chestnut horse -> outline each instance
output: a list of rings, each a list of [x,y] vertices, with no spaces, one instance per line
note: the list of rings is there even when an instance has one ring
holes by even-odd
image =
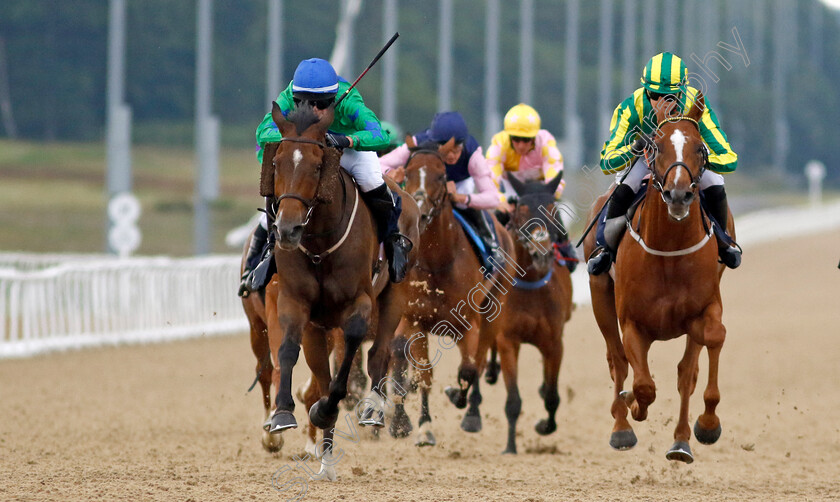
[[[678,389],[680,396],[680,412],[674,435],[675,441],[665,458],[691,463],[693,458],[690,448],[689,399],[695,388],[698,376],[698,359],[702,348],[706,347],[709,359],[708,383],[704,393],[705,410],[695,422],[694,433],[700,443],[713,444],[721,435],[720,421],[715,411],[720,399],[718,384],[719,355],[727,331],[721,321],[722,305],[719,286],[724,266],[718,262],[717,246],[708,221],[701,210],[698,194],[698,185],[707,161],[705,146],[699,132],[699,121],[706,103],[700,94],[695,104],[685,115],[671,116],[665,109],[657,112],[658,130],[654,136],[655,152],[646,150],[645,155],[656,154],[650,161],[650,180],[643,203],[632,218],[627,220],[628,236],[621,240],[613,273],[589,277],[594,315],[606,342],[608,363],[615,386],[611,413],[615,420],[609,445],[620,450],[632,448],[636,443],[636,437],[627,419],[628,406],[635,421],[646,420],[649,405],[655,401],[656,390],[647,362],[648,351],[653,341],[674,339],[687,333],[685,352],[678,366]],[[623,391],[623,385],[628,373],[628,361],[634,372],[632,392]],[[589,256],[594,248],[594,234],[589,234],[585,244],[585,255]],[[734,239],[734,224],[730,214],[728,230]],[[602,196],[594,205],[600,208],[607,196]]]
[[[491,339],[480,335],[481,315],[493,315],[493,306],[489,301],[495,278],[485,270],[453,213],[453,204],[447,193],[446,167],[443,158],[454,146],[454,140],[443,145],[425,145],[413,151],[405,167],[406,191],[416,200],[421,212],[421,234],[417,262],[406,278],[413,290],[397,332],[394,354],[394,373],[398,382],[403,382],[409,361],[413,367],[421,396],[420,430],[416,442],[417,446],[433,445],[437,442],[432,432],[428,401],[433,368],[445,351],[457,343],[461,357],[458,375],[458,388],[447,388],[447,395],[458,408],[466,408],[468,391],[472,390],[469,399],[469,406],[460,427],[469,433],[481,430],[479,377],[485,362],[476,355],[485,353]],[[411,422],[398,402],[391,429],[392,436],[406,436],[411,430]],[[502,226],[493,219],[501,250],[512,256],[513,242]],[[440,348],[434,347],[434,356],[430,359],[427,333],[438,335]],[[509,275],[512,264],[508,261],[502,265]]]
[[[272,382],[277,387],[276,408],[266,424],[272,434],[298,426],[293,413],[295,406],[291,389],[293,368],[297,361],[302,343],[305,357],[322,397],[308,410],[311,422],[324,431],[325,445],[321,468],[330,480],[336,478],[332,456],[332,428],[338,417],[338,402],[345,397],[352,362],[363,340],[374,327],[373,344],[368,354],[368,373],[371,379],[371,401],[382,403],[379,389],[389,366],[391,340],[407,297],[405,284],[390,284],[384,266],[375,283],[371,280],[379,257],[375,223],[350,175],[339,167],[337,152],[324,144],[325,134],[335,115],[331,106],[320,120],[310,105],[299,106],[287,119],[274,102],[271,115],[284,139],[264,152],[261,192],[272,191],[275,218],[271,230],[277,238],[274,254],[278,296],[268,313],[268,342],[274,370]],[[344,355],[334,377],[330,373],[327,329],[343,329]],[[403,208],[399,227],[413,242],[418,239],[416,204],[403,194]],[[382,426],[382,411],[367,409],[360,424]],[[399,193],[397,185],[391,182],[391,189]]]
[[[503,453],[516,454],[516,425],[522,405],[517,382],[518,357],[521,344],[525,343],[537,346],[543,358],[543,383],[540,390],[548,417],[535,424],[536,433],[547,436],[556,430],[555,414],[560,402],[558,379],[563,353],[563,330],[573,311],[571,275],[567,267],[558,265],[552,247],[563,227],[554,219],[560,217],[555,209],[554,192],[561,179],[561,173],[547,183],[536,181],[524,183],[512,176],[508,178],[519,196],[507,227],[513,237],[516,263],[522,272],[506,295],[500,318],[492,322],[483,321],[482,329],[494,336],[507,392],[505,411],[508,422],[507,446]],[[483,360],[485,355],[478,356]]]

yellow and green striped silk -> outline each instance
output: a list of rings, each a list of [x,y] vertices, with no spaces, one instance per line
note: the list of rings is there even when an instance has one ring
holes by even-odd
[[[613,114],[610,124],[610,137],[605,143],[601,153],[600,168],[606,175],[624,170],[634,159],[630,150],[633,142],[642,134],[653,134],[657,124],[653,109],[643,89],[640,88],[618,105]],[[718,173],[728,173],[736,170],[738,158],[729,143],[726,135],[721,128],[717,117],[707,100],[706,107],[699,122],[701,136],[710,150],[709,161],[709,169]],[[695,105],[697,95],[699,91],[688,85],[681,106],[683,114],[688,114]]]

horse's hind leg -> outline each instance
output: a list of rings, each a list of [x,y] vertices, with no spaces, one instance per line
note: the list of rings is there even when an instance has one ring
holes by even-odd
[[[478,380],[479,370],[476,357],[479,352],[480,332],[478,326],[472,325],[457,343],[461,356],[461,362],[458,372],[458,387],[446,387],[445,392],[451,403],[460,409],[464,409],[468,403],[467,399],[469,390],[472,384]]]
[[[508,428],[507,445],[504,454],[517,454],[516,439],[516,426],[521,410],[522,403],[518,388],[517,380],[518,368],[518,357],[520,345],[518,341],[507,340],[500,335],[497,339],[497,345],[500,359],[501,369],[507,392],[507,399],[505,405],[505,413],[508,423]]]
[[[695,437],[703,444],[714,444],[719,438],[722,431],[719,418],[716,414],[716,407],[720,400],[720,392],[718,386],[718,377],[720,352],[725,339],[726,330],[720,319],[721,310],[719,304],[707,309],[703,332],[703,340],[708,352],[709,362],[709,374],[707,386],[704,392],[705,411],[698,418],[694,428]]]
[[[698,371],[698,360],[700,351],[702,347],[691,339],[691,337],[687,337],[684,355],[678,366],[678,380],[677,385],[680,396],[680,412],[674,434],[675,441],[666,454],[666,459],[681,461],[687,463],[693,462],[693,456],[688,442],[690,438],[691,432],[689,425],[689,402],[696,386]]]
[[[402,408],[402,398],[407,392],[397,379],[391,378],[387,374],[391,356],[391,344],[395,332],[400,324],[402,303],[400,291],[390,284],[387,289],[380,295],[378,300],[379,314],[373,343],[368,353],[368,371],[371,381],[371,391],[367,398],[377,403],[376,407],[368,407],[364,409],[359,423],[366,426],[383,427],[386,409],[394,408],[393,403],[388,397],[387,385],[389,381],[396,401]],[[406,420],[403,424],[403,430],[406,424],[409,430],[404,431],[403,437],[410,432],[410,421]]]
[[[280,434],[270,434],[266,428],[266,425],[270,426],[271,400],[271,390],[273,367],[268,341],[266,324],[257,316],[248,315],[251,326],[251,342],[252,350],[257,359],[256,373],[260,386],[264,409],[264,415],[263,432],[261,438],[261,444],[265,450],[272,453],[280,450],[285,442]]]
[[[537,433],[541,435],[547,435],[553,433],[557,427],[555,419],[556,411],[560,403],[560,398],[558,390],[558,382],[560,366],[562,359],[563,351],[562,340],[551,337],[551,342],[540,348],[543,356],[544,376],[544,389],[543,396],[545,408],[548,414],[547,419],[540,420],[535,427]]]
[[[490,349],[490,355],[484,374],[485,380],[488,384],[493,385],[497,382],[500,370],[500,365],[498,361],[497,350],[496,344],[494,342]]]

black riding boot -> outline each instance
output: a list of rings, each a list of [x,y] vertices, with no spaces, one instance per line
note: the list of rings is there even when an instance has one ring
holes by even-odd
[[[252,237],[245,261],[245,265],[238,293],[239,297],[247,297],[253,290],[251,288],[253,272],[258,266],[263,258],[263,249],[268,239],[268,231],[260,225],[258,225]]]
[[[723,185],[714,185],[702,191],[706,207],[710,214],[718,223],[722,231],[728,234],[727,228],[728,216],[728,205],[725,190]],[[718,238],[718,248],[720,261],[729,268],[734,269],[740,265],[741,259],[741,250]]]
[[[597,246],[588,262],[588,271],[590,275],[600,275],[608,270],[614,260],[620,238],[615,238],[615,242],[611,242],[611,238],[605,238],[604,242],[596,241]],[[635,198],[635,194],[631,187],[624,184],[619,184],[616,187],[606,209],[606,220],[608,222],[617,218],[623,218]],[[620,237],[620,233],[615,237]]]
[[[401,197],[393,195],[387,185],[384,183],[378,187],[362,194],[363,198],[372,212],[377,223],[377,234],[379,241],[384,243],[385,252],[389,265],[390,281],[397,283],[403,280],[407,271],[407,255],[413,246],[410,240],[399,232],[398,222],[401,211]]]

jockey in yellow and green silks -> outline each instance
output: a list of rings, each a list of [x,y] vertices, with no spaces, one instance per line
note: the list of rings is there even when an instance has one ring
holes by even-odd
[[[669,52],[663,52],[651,58],[645,66],[641,80],[642,86],[617,106],[610,121],[610,135],[601,152],[600,167],[605,174],[620,173],[617,177],[615,190],[600,221],[623,217],[641,186],[648,169],[643,153],[657,127],[655,110],[664,104],[659,101],[676,101],[676,110],[686,115],[695,105],[699,91],[688,84],[685,65],[681,58]],[[732,149],[709,102],[705,99],[705,109],[698,124],[701,136],[708,150],[708,165],[700,179],[699,186],[704,195],[706,209],[725,231],[727,225],[728,207],[722,174],[736,171],[738,156]],[[609,269],[619,242],[598,242],[598,251],[588,262],[589,274],[597,275]],[[722,263],[731,268],[739,266],[741,258],[740,250],[719,239],[719,255]]]

